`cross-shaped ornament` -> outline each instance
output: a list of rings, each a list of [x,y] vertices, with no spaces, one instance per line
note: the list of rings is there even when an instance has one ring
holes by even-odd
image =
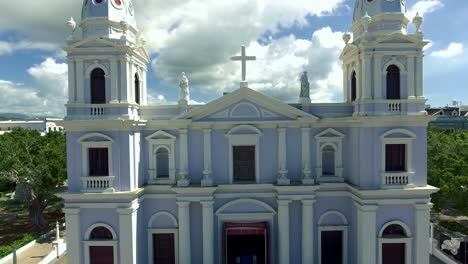
[[[235,56],[230,59],[233,61],[241,61],[242,63],[242,82],[245,82],[246,80],[246,62],[249,61],[254,61],[256,60],[256,56],[246,56],[246,49],[244,45],[241,48],[241,56]]]

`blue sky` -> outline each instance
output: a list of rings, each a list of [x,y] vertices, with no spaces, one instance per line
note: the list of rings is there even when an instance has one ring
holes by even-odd
[[[246,45],[249,55],[256,55],[260,60],[249,64],[248,77],[252,88],[286,101],[296,101],[299,91],[299,75],[302,70],[308,70],[312,88],[311,95],[313,102],[330,102],[342,100],[341,68],[338,57],[343,45],[341,35],[351,27],[354,0],[291,0],[284,4],[274,0],[240,0],[236,1],[194,0],[169,1],[165,0],[134,0],[138,27],[147,40],[147,47],[152,59],[148,72],[148,85],[152,103],[172,103],[178,100],[178,80],[180,72],[186,71],[191,82],[191,98],[195,103],[211,101],[223,93],[237,88],[240,77],[240,65],[229,61],[230,57],[238,53],[242,44]],[[29,115],[40,115],[63,116],[67,92],[67,70],[65,55],[62,50],[66,36],[65,23],[72,15],[76,21],[80,20],[81,0],[45,0],[41,1],[8,1],[0,11],[0,113],[21,113]],[[443,106],[456,99],[468,105],[468,75],[466,71],[468,56],[466,49],[468,38],[465,27],[468,23],[468,1],[446,0],[408,0],[409,18],[418,10],[423,14],[424,22],[422,29],[426,39],[431,42],[425,52],[424,93],[432,106]]]

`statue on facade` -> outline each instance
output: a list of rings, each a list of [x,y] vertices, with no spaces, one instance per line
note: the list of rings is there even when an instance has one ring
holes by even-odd
[[[183,106],[187,106],[189,102],[189,81],[185,73],[186,72],[182,72],[180,81],[179,85],[180,89],[180,96],[179,105]]]
[[[301,84],[300,99],[300,103],[310,103],[310,85],[308,79],[307,71],[304,71],[300,79],[301,79]]]

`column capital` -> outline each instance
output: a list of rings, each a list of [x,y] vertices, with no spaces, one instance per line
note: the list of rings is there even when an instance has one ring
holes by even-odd
[[[427,204],[415,204],[413,205],[417,211],[425,211],[430,210],[433,206],[432,202]]]
[[[303,206],[311,206],[317,201],[315,200],[302,200],[301,202]]]
[[[377,205],[362,205],[356,202],[355,203],[356,206],[360,211],[365,212],[376,212],[376,210],[377,210],[379,206]]]
[[[83,63],[84,61],[84,59],[82,58],[72,58],[78,63]]]
[[[278,130],[279,133],[286,133],[286,128],[284,127],[279,127]]]
[[[291,200],[287,200],[281,199],[283,200],[277,200],[278,206],[289,206],[289,204],[293,201]]]
[[[66,215],[79,215],[80,213],[80,208],[64,208],[63,211],[64,211]]]
[[[182,134],[187,134],[188,132],[189,131],[185,128],[183,129],[179,129],[179,133]]]
[[[131,215],[137,211],[139,207],[139,204],[136,205],[131,207],[125,208],[117,208],[116,212],[117,211],[119,215]]]
[[[203,131],[205,134],[211,133],[212,129],[210,128],[204,128]]]
[[[202,204],[203,208],[213,208],[214,202],[215,201],[201,201],[200,203]]]
[[[191,202],[189,201],[177,201],[176,204],[177,204],[179,208],[188,208]]]
[[[301,127],[301,131],[304,132],[310,132],[311,130],[311,128],[309,127]]]

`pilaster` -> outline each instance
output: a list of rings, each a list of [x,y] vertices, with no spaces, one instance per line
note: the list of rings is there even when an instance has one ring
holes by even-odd
[[[288,185],[290,184],[290,180],[288,177],[287,162],[286,154],[287,156],[286,149],[286,128],[278,128],[278,175],[277,184],[280,185]]]
[[[358,259],[357,263],[376,263],[377,260],[376,255],[377,246],[376,221],[376,211],[379,206],[373,205],[361,205],[356,203],[357,211],[357,244],[358,242],[357,253]]]
[[[134,93],[135,95],[134,86],[134,69],[133,60],[130,58],[128,58],[127,61],[128,65],[127,78],[127,83],[126,87],[128,96],[128,102],[133,103],[135,103],[135,98]]]
[[[76,79],[77,99],[77,103],[85,104],[85,96],[84,77],[84,73],[85,75],[84,68],[84,63],[83,59],[75,59],[76,63]]]
[[[128,208],[118,208],[117,212],[119,216],[119,231],[120,263],[137,263],[137,212],[139,205],[135,203],[132,207]]]
[[[186,129],[180,129],[179,132],[179,177],[177,181],[177,185],[180,187],[185,187],[189,186],[190,182],[190,180],[188,177],[188,130]]]
[[[179,239],[179,264],[191,264],[191,247],[190,224],[190,202],[186,201],[177,202],[178,208],[179,231],[180,237],[185,239]]]
[[[111,58],[110,61],[110,71],[111,71],[110,75],[111,94],[111,99],[110,103],[118,103],[118,59],[116,58]]]
[[[290,248],[289,225],[289,205],[291,202],[291,200],[278,200],[278,244],[279,260],[279,264],[289,264],[290,260]]]
[[[371,55],[370,55],[366,53],[361,57],[362,63],[362,76],[363,80],[362,81],[362,100],[366,100],[371,99],[371,75],[372,71],[371,66]]]
[[[127,74],[129,67],[129,65],[126,57],[122,57],[124,58],[120,58],[120,77],[121,77],[119,93],[119,99],[121,103],[127,103],[129,102],[128,93],[128,79],[127,81],[128,74]]]
[[[203,201],[201,202],[203,209],[203,264],[214,264],[214,230],[213,232],[214,224],[214,218],[213,207],[214,201]]]
[[[77,87],[76,82],[76,77],[75,62],[74,60],[69,58],[68,61],[68,83],[69,91],[68,102],[71,103],[75,103],[76,101],[76,92]]]
[[[351,103],[351,99],[349,95],[350,93],[350,83],[349,64],[347,64],[342,66],[343,76],[343,94],[346,101],[346,102]]]
[[[381,55],[374,55],[374,86],[373,84],[374,90],[374,99],[376,100],[380,100],[383,98],[383,94],[382,75],[382,60],[383,56]]]
[[[69,250],[67,253],[67,263],[74,264],[79,264],[83,263],[81,254],[83,246],[80,239],[82,235],[80,231],[80,208],[64,208],[65,216],[67,231],[67,238],[66,236],[67,248],[75,250]]]
[[[315,224],[313,221],[314,217],[313,210],[313,205],[315,202],[315,200],[302,200],[302,258],[302,264],[307,264],[314,263],[314,247],[313,242],[314,238],[313,227]]]
[[[304,184],[314,184],[314,179],[311,178],[311,172],[312,174],[311,168],[310,147],[310,130],[312,130],[308,127],[303,127],[305,128],[301,128],[301,139],[302,145],[301,143],[302,152],[301,150],[302,160],[302,171],[303,175],[302,182]]]
[[[203,178],[201,184],[204,187],[213,185],[213,180],[211,174],[212,173],[211,168],[211,129],[205,129],[203,130],[204,138],[204,163]]]
[[[429,241],[430,229],[430,214],[431,204],[415,204],[415,224],[416,230],[415,235],[416,257],[415,255],[416,262],[414,263],[418,264],[429,263],[430,239]]]
[[[423,95],[423,56],[421,55],[416,57],[416,73],[415,71],[416,79],[416,96],[419,98],[424,98]]]

